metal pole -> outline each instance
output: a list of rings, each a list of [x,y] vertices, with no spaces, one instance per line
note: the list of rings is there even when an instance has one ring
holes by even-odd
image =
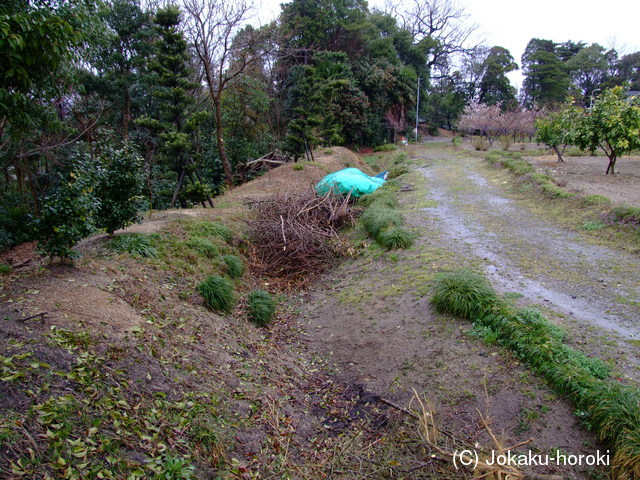
[[[418,138],[418,133],[419,113],[420,93],[420,84],[421,80],[419,76],[418,79],[417,94],[416,115],[415,140],[417,144]]]

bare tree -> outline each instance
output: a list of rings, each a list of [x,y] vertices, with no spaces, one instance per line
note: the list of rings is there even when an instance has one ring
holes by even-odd
[[[233,188],[233,171],[225,149],[223,134],[222,97],[224,90],[245,75],[269,53],[262,46],[266,44],[264,30],[258,30],[248,27],[239,35],[248,19],[253,15],[254,7],[249,5],[246,0],[219,0],[215,2],[208,0],[184,0],[184,7],[187,13],[186,29],[202,67],[203,74],[214,108],[216,127],[217,146],[227,185]]]
[[[430,70],[437,69],[446,70],[452,57],[459,54],[465,55],[471,53],[476,46],[470,45],[473,36],[479,27],[475,24],[467,21],[469,16],[455,0],[415,0],[396,3],[392,1],[386,6],[398,20],[401,27],[411,32],[415,43],[423,42],[428,50],[426,67]]]

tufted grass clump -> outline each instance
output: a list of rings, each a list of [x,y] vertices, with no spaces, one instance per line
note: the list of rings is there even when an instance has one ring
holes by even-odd
[[[376,240],[379,245],[388,250],[397,249],[405,249],[411,247],[415,241],[415,234],[406,228],[401,226],[393,226],[381,231],[376,235]]]
[[[263,327],[270,323],[275,314],[276,301],[270,293],[262,290],[253,290],[248,297],[248,306],[249,318],[251,322],[260,327]]]
[[[230,313],[235,305],[236,299],[233,283],[227,278],[216,275],[211,275],[198,286],[198,289],[208,307],[215,311],[223,313]]]
[[[397,147],[393,144],[385,144],[374,147],[374,152],[385,152],[392,151],[396,150]]]
[[[547,196],[553,198],[570,198],[575,197],[575,194],[567,191],[556,185],[552,183],[545,183],[541,185],[542,192]]]
[[[219,255],[219,249],[217,245],[209,239],[201,237],[192,237],[186,241],[186,245],[201,254],[208,257],[215,257]]]
[[[599,206],[607,206],[611,205],[611,200],[605,196],[596,194],[594,195],[589,195],[583,198],[584,203],[588,205]]]
[[[226,226],[220,223],[207,221],[193,223],[187,226],[187,230],[194,235],[200,237],[220,237],[227,243],[231,242],[233,235],[232,231]]]
[[[360,217],[361,222],[365,230],[369,236],[376,238],[382,231],[394,226],[402,226],[403,220],[401,213],[388,207],[375,205],[366,210]]]
[[[462,269],[439,275],[436,281],[435,289],[431,301],[438,312],[450,314],[472,320],[483,315],[499,302],[499,298],[486,279],[480,275],[467,270]]]
[[[398,202],[394,193],[389,190],[385,188],[379,188],[373,192],[369,194],[364,195],[358,199],[358,203],[366,207],[379,206],[383,206],[391,208],[397,208]]]
[[[0,262],[0,275],[7,275],[13,272],[13,268],[11,265]]]
[[[235,255],[229,254],[222,257],[226,267],[227,274],[234,279],[239,278],[243,275],[245,271],[245,267],[244,263],[241,258]]]
[[[640,208],[629,205],[623,204],[613,208],[611,211],[611,214],[614,220],[622,223],[626,223],[640,225]]]
[[[130,234],[122,234],[117,236],[110,241],[108,245],[109,248],[119,253],[128,253],[135,257],[149,257],[154,258],[158,256],[158,253],[156,249],[152,244],[151,239],[145,235],[137,233]]]
[[[389,169],[388,178],[391,179],[396,178],[400,176],[409,172],[409,170],[407,166],[403,165],[394,165]]]

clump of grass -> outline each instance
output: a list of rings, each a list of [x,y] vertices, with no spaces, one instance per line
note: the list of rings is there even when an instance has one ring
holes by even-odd
[[[11,273],[12,273],[13,269],[11,265],[3,263],[0,263],[0,275],[7,275]]]
[[[298,171],[304,170],[305,167],[303,163],[295,163],[292,168],[293,170]]]
[[[253,290],[248,297],[248,304],[249,318],[256,326],[263,327],[270,323],[274,316],[276,304],[275,300],[271,294],[262,290]]]
[[[611,205],[611,200],[603,195],[599,195],[595,194],[597,195],[591,195],[584,197],[583,201],[588,205],[601,206],[606,206]]]
[[[408,160],[409,158],[407,153],[403,151],[397,154],[394,159],[393,162],[394,165],[400,165],[405,164]]]
[[[398,202],[395,195],[389,189],[383,188],[379,188],[371,193],[363,196],[359,198],[358,203],[366,207],[379,206],[383,206],[394,209],[398,207]]]
[[[570,396],[583,416],[598,433],[601,439],[610,443],[614,449],[613,469],[617,478],[640,478],[640,391],[637,387],[610,380],[611,371],[608,365],[596,358],[589,357],[563,343],[565,332],[546,320],[540,312],[530,309],[518,310],[498,298],[484,278],[466,271],[459,271],[441,276],[438,280],[432,301],[438,310],[474,320],[474,330],[485,333],[499,344],[512,350],[516,356],[544,378],[559,393]]]
[[[374,152],[385,152],[392,151],[396,150],[397,147],[393,144],[386,144],[375,147],[374,148]]]
[[[542,192],[547,196],[553,198],[570,198],[575,197],[575,194],[567,191],[563,189],[552,183],[545,183],[541,185]]]
[[[230,277],[234,279],[239,278],[244,274],[245,268],[244,262],[236,255],[229,254],[222,257],[225,264],[227,273]]]
[[[611,211],[611,215],[615,221],[632,224],[640,225],[640,208],[629,205],[624,204],[614,207]]]
[[[232,282],[228,279],[224,277],[216,275],[211,275],[198,286],[198,289],[208,307],[215,311],[225,313],[230,313],[235,305],[236,299]]]
[[[233,235],[232,231],[225,225],[215,222],[204,221],[202,222],[196,222],[187,226],[187,230],[194,235],[200,237],[220,237],[227,243],[231,242]]]
[[[376,240],[379,245],[388,250],[397,249],[405,249],[411,247],[415,241],[415,237],[414,233],[403,227],[399,226],[393,226],[379,232],[376,236]]]
[[[605,223],[600,220],[596,220],[594,221],[590,221],[583,224],[581,228],[584,230],[589,231],[597,231],[603,229],[606,225]]]
[[[446,313],[472,320],[489,310],[499,302],[499,298],[485,278],[468,270],[461,269],[450,273],[441,274],[437,279],[434,292],[431,301],[439,312]]]
[[[206,238],[198,237],[192,237],[185,242],[187,246],[208,257],[215,257],[219,255],[219,249],[217,245],[210,240]]]
[[[376,238],[380,232],[394,226],[402,226],[403,222],[402,215],[396,210],[383,206],[376,206],[369,207],[361,216],[360,219],[363,226],[368,235],[374,238]]]
[[[389,169],[388,178],[391,179],[398,177],[409,172],[409,169],[404,165],[395,165]]]
[[[119,253],[128,253],[135,257],[157,257],[158,253],[156,249],[152,244],[151,239],[143,234],[134,233],[132,234],[122,234],[117,236],[109,242],[108,247]]]

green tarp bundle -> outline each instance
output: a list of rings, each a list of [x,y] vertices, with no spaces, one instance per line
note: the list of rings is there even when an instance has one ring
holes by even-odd
[[[343,195],[351,194],[356,197],[371,193],[384,184],[385,180],[382,178],[369,176],[356,168],[347,168],[333,173],[326,176],[315,186],[315,190],[318,195],[325,195],[328,191],[332,190]]]

